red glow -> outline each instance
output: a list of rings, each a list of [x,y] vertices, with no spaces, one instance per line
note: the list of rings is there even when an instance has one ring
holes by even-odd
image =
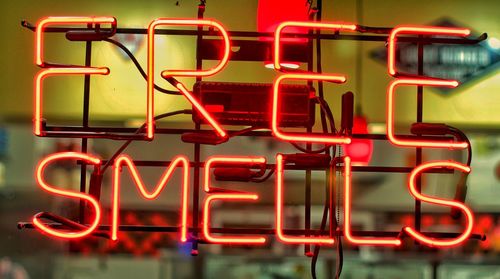
[[[267,240],[263,237],[230,237],[226,236],[222,237],[218,237],[211,235],[210,230],[210,218],[209,220],[210,212],[210,203],[215,200],[226,200],[230,201],[241,200],[258,200],[258,195],[254,194],[210,194],[205,200],[203,216],[203,235],[205,239],[209,242],[213,243],[226,244],[263,244]]]
[[[186,88],[182,83],[177,83],[176,87],[191,103],[203,116],[208,122],[216,131],[216,132],[220,137],[224,138],[228,136],[227,133],[221,126],[210,114],[203,106]]]
[[[283,154],[277,154],[276,159],[276,204],[275,202],[276,210],[276,233],[279,240],[285,243],[296,244],[334,244],[334,239],[329,237],[306,237],[288,236],[283,233],[283,190],[284,186],[283,183],[284,169]]]
[[[210,169],[216,165],[221,163],[225,164],[244,165],[265,165],[266,161],[265,157],[260,156],[256,157],[241,156],[237,157],[233,156],[213,156],[206,159],[205,165],[204,172],[205,170],[204,177],[204,191],[208,193],[211,192],[210,177]]]
[[[175,157],[170,164],[155,187],[153,192],[149,193],[144,184],[132,159],[126,155],[121,155],[115,160],[113,168],[114,169],[113,180],[112,205],[112,228],[111,226],[112,233],[111,237],[113,241],[118,239],[117,233],[119,224],[120,184],[120,174],[122,165],[127,165],[134,181],[141,195],[148,200],[156,199],[158,196],[165,187],[173,172],[178,167],[182,167],[183,171],[181,215],[181,242],[186,242],[187,240],[188,199],[189,195],[189,161],[187,157],[180,155]]]
[[[364,237],[362,238],[353,236],[351,232],[351,203],[352,199],[351,186],[351,160],[347,155],[344,159],[344,235],[348,241],[357,245],[366,245],[389,246],[397,246],[401,245],[401,240],[396,238],[384,238]]]
[[[272,120],[272,131],[274,136],[282,140],[300,142],[320,143],[341,144],[348,144],[351,142],[351,138],[347,137],[333,136],[313,135],[306,133],[284,133],[279,130],[279,118],[281,103],[280,94],[280,90],[279,90],[281,82],[286,79],[299,80],[320,80],[329,81],[337,83],[342,83],[346,81],[345,76],[324,74],[282,74],[275,79],[273,86]]]
[[[394,129],[394,94],[397,87],[403,85],[439,86],[448,87],[454,87],[458,86],[458,82],[454,80],[437,80],[427,79],[405,78],[393,80],[389,86],[387,93],[387,135],[390,141],[396,146],[411,147],[419,147],[442,148],[448,148],[452,149],[465,148],[469,145],[465,142],[443,141],[425,140],[414,140],[400,139],[395,136]]]
[[[368,165],[371,159],[373,151],[373,141],[366,139],[352,139],[351,144],[343,146],[346,156],[350,157],[353,164]],[[366,117],[362,116],[354,116],[353,123],[353,134],[368,134],[368,125]]]
[[[260,32],[274,32],[278,24],[285,21],[307,21],[309,17],[309,13],[308,12],[309,8],[307,4],[305,4],[303,0],[259,0],[258,4],[257,19],[257,30]],[[302,28],[289,27],[284,33],[300,33],[305,34],[308,32]],[[289,40],[292,42],[305,42],[308,40],[304,38],[294,38]],[[266,41],[272,41],[272,37],[262,37],[259,39]]]
[[[172,70],[164,71],[160,74],[165,78],[177,76],[190,76],[195,77],[210,76],[219,72],[228,62],[230,51],[230,41],[226,30],[221,24],[213,20],[191,19],[176,19],[160,18],[151,22],[148,28],[148,88],[147,92],[148,96],[148,102],[147,106],[148,110],[147,129],[147,134],[148,138],[153,138],[154,122],[153,116],[154,112],[154,53],[155,49],[154,40],[155,31],[156,27],[168,25],[181,26],[209,26],[214,27],[219,30],[224,42],[224,51],[220,63],[214,67],[208,70]],[[221,137],[226,137],[226,134],[215,121],[212,117],[207,117],[208,114],[197,101],[193,102],[194,98],[188,93],[181,91],[189,100],[201,113],[216,130]],[[179,86],[176,87],[180,90]],[[182,85],[184,89],[186,88]]]
[[[39,20],[36,27],[35,38],[35,63],[39,66],[43,67],[45,63],[43,59],[43,36],[44,30],[47,26],[51,25],[76,24],[111,24],[112,26],[116,26],[116,19],[113,17],[80,17],[68,16],[54,17],[46,17]]]
[[[470,30],[465,28],[449,28],[445,27],[423,26],[400,26],[394,28],[391,33],[389,37],[388,52],[388,70],[390,75],[394,76],[398,73],[396,67],[396,52],[397,36],[401,34],[411,34],[434,35],[459,36],[464,37],[470,35]]]
[[[211,202],[215,200],[225,200],[229,201],[242,200],[258,200],[258,194],[226,193],[222,194],[209,194],[205,200],[203,218],[203,234],[206,240],[213,243],[242,244],[262,244],[266,241],[264,237],[216,237],[211,235],[209,227],[210,227],[210,215],[209,211]],[[206,160],[204,171],[204,189],[206,193],[210,193],[214,190],[210,184],[210,172],[211,168],[218,164],[244,165],[245,166],[259,165],[266,164],[266,159],[263,157],[252,157],[242,156],[238,157],[228,156],[212,156]]]
[[[414,197],[422,201],[438,205],[442,205],[461,209],[466,219],[466,224],[464,232],[460,236],[453,239],[441,240],[428,237],[410,227],[405,227],[404,229],[407,233],[420,242],[432,247],[451,247],[456,246],[465,241],[471,234],[474,222],[474,218],[470,209],[462,203],[454,201],[441,199],[427,196],[418,192],[415,184],[418,176],[424,171],[429,169],[443,167],[455,169],[468,173],[472,170],[466,165],[451,161],[434,161],[432,162],[424,163],[415,168],[411,173],[409,179],[409,190]]]
[[[43,136],[42,125],[42,106],[43,88],[42,83],[46,76],[65,75],[90,74],[109,75],[109,68],[95,68],[75,67],[73,68],[51,68],[43,69],[37,73],[35,77],[34,92],[34,126],[33,131],[35,135],[39,136]]]
[[[274,68],[279,71],[282,67],[281,62],[281,41],[282,43],[281,34],[283,33],[283,29],[290,27],[311,28],[331,29],[337,31],[343,31],[341,30],[350,31],[355,31],[357,28],[357,26],[353,24],[328,23],[319,22],[294,21],[287,21],[279,24],[275,31],[274,46]]]
[[[44,181],[44,171],[47,166],[55,161],[62,160],[83,160],[86,164],[99,165],[101,164],[100,158],[95,157],[87,154],[75,152],[63,152],[52,154],[46,157],[41,161],[39,163],[36,168],[36,179],[41,188],[50,193],[57,195],[57,196],[68,197],[87,201],[89,205],[91,205],[95,212],[93,220],[88,228],[79,232],[65,232],[50,228],[51,227],[45,225],[43,222],[39,221],[37,217],[33,217],[33,223],[35,227],[43,232],[53,236],[65,239],[75,239],[84,237],[90,234],[95,230],[99,223],[101,218],[101,211],[99,203],[91,196],[83,193],[58,189]]]

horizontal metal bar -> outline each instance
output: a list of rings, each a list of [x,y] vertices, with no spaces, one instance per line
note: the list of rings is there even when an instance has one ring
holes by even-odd
[[[403,167],[381,166],[352,166],[351,172],[376,172],[399,173],[409,173],[415,168],[411,167]],[[134,164],[137,166],[147,167],[145,166],[154,167],[160,167],[167,166],[171,165],[172,161],[161,161],[133,160]],[[308,167],[286,164],[283,169],[290,170],[302,170],[323,171],[327,171],[330,167]],[[443,168],[434,168],[423,171],[426,173],[453,173],[453,169]],[[205,162],[190,162],[190,168],[199,167],[204,167]],[[276,169],[276,164],[266,164],[266,169]],[[217,168],[234,168],[234,166],[225,165],[221,165]],[[102,163],[105,164],[109,161],[103,159]],[[342,171],[343,167],[341,166],[337,168]],[[175,167],[182,167],[180,164]],[[259,166],[252,167],[258,169]]]
[[[276,231],[272,228],[210,228],[211,233],[238,234],[271,235],[275,235]],[[118,231],[135,232],[160,232],[171,233],[178,232],[181,228],[173,226],[153,226],[131,225],[122,225],[118,226]],[[369,236],[376,237],[391,237],[406,236],[398,231],[354,231],[351,233],[355,236],[365,237]],[[435,232],[421,232],[429,237],[442,238],[454,238],[459,237],[460,233]],[[288,235],[306,235],[306,229],[283,229],[284,233]],[[313,236],[329,236],[329,230],[323,230],[311,229],[307,232]],[[18,222],[18,229],[33,229],[34,227],[33,223],[29,222]],[[96,228],[96,233],[109,232],[112,226],[108,225],[101,225]],[[483,234],[471,234],[469,239],[479,240],[484,241],[487,237]],[[46,225],[52,228],[64,228],[63,225],[56,223],[49,223],[44,225]],[[187,230],[192,233],[197,233],[201,232],[201,228],[190,228]],[[334,233],[343,236],[343,230],[338,230]]]
[[[387,41],[388,37],[388,34],[392,28],[375,28],[365,27],[361,30],[362,34],[367,33],[377,34],[375,35],[367,35],[323,34],[318,35],[314,34],[286,34],[287,37],[302,37],[314,39],[331,40],[344,40],[367,41]],[[466,38],[434,38],[428,37],[420,38],[416,36],[399,37],[398,42],[419,42],[427,44],[435,43],[450,44],[476,44],[486,39],[488,34],[484,33],[479,37],[470,39]],[[274,38],[274,32],[229,31],[228,32],[229,36],[234,37],[250,38],[269,37]],[[196,36],[200,33],[196,30],[158,29],[154,31],[156,35],[173,35]],[[88,30],[87,28],[57,27],[46,27],[43,32],[54,33],[64,33],[70,31],[75,31]],[[117,28],[115,33],[122,34],[147,34],[148,29],[144,28]],[[218,36],[218,33],[213,31],[202,31],[202,36]],[[30,30],[35,31],[35,26],[23,20],[22,25]],[[104,32],[107,28],[101,28]]]
[[[91,127],[69,126],[46,126],[44,128],[47,133],[47,137],[59,137],[66,136],[66,133],[60,136],[56,133],[52,134],[49,132],[67,132],[68,137],[73,132],[84,132],[91,137],[96,138],[100,135],[108,133],[106,138],[109,138],[109,134],[114,133],[135,133],[138,128],[112,127]],[[169,134],[200,133],[213,133],[213,130],[200,130],[180,128],[155,128],[155,134]],[[410,139],[414,140],[418,139],[431,140],[441,140],[448,141],[454,138],[450,136],[426,136],[404,135],[395,135],[396,137],[404,139]],[[249,136],[272,137],[272,133],[268,130],[250,131],[242,134],[238,134],[239,130],[232,130],[227,133],[239,136]],[[351,137],[355,139],[389,140],[388,139],[386,134],[354,134]],[[118,139],[123,139],[121,137],[128,137],[128,135],[116,135]],[[91,133],[95,133],[96,135],[91,136]],[[142,136],[138,136],[139,139]]]

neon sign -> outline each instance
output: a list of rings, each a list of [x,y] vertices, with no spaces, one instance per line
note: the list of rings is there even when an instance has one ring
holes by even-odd
[[[409,193],[417,200],[458,209],[464,214],[466,226],[456,238],[448,239],[432,238],[411,227],[403,227],[399,236],[387,237],[357,236],[351,230],[352,212],[352,175],[351,158],[345,155],[338,165],[343,170],[344,212],[343,235],[347,241],[355,245],[401,246],[401,235],[406,235],[425,245],[436,247],[449,247],[458,245],[470,237],[474,224],[473,212],[461,202],[423,195],[416,186],[417,177],[430,169],[453,170],[469,173],[471,168],[458,162],[447,161],[425,162],[414,168],[408,178]],[[200,28],[207,26],[216,29],[222,45],[218,64],[207,70],[163,70],[160,75],[173,85],[192,105],[194,110],[201,115],[219,138],[228,139],[230,135],[198,98],[181,83],[175,77],[194,77],[198,78],[215,75],[224,69],[231,57],[231,42],[229,34],[221,24],[215,20],[158,18],[152,21],[147,30],[147,103],[145,127],[146,133],[144,140],[153,140],[155,131],[154,95],[155,55],[156,50],[154,42],[155,35],[160,26],[194,26]],[[284,22],[275,29],[273,48],[274,69],[279,72],[272,86],[270,108],[269,130],[274,138],[288,142],[312,144],[317,143],[328,146],[351,144],[352,136],[348,134],[333,133],[303,133],[282,131],[280,114],[283,109],[281,85],[287,80],[318,81],[337,83],[348,82],[346,76],[339,74],[291,71],[282,66],[283,29],[290,26],[313,29],[329,29],[339,32],[359,32],[357,25],[344,23]],[[191,161],[187,156],[180,154],[172,159],[153,190],[149,192],[132,158],[125,154],[120,154],[113,159],[113,164],[110,238],[114,241],[120,241],[119,231],[121,176],[123,170],[127,169],[140,195],[147,200],[155,200],[166,187],[172,175],[176,171],[182,172],[180,219],[178,229],[180,242],[191,241],[190,226],[199,226],[189,222],[190,196],[195,190],[192,185]],[[258,202],[259,197],[256,193],[232,191],[211,186],[211,169],[221,165],[246,169],[258,168],[264,170],[269,167],[268,159],[263,156],[231,156],[213,155],[201,166],[203,175],[202,186],[205,196],[202,208],[202,221],[200,233],[203,240],[209,243],[226,244],[263,245],[269,240],[259,235],[214,235],[211,230],[211,204],[216,201]],[[458,149],[470,147],[467,142],[426,140],[419,137],[410,140],[397,137],[394,131],[394,97],[397,86],[458,86],[458,81],[406,77],[397,71],[395,64],[396,38],[401,34],[431,34],[468,36],[469,30],[432,27],[403,26],[393,29],[389,36],[388,61],[389,74],[395,78],[387,88],[387,139],[397,147],[446,148]],[[45,77],[53,75],[107,75],[111,71],[105,67],[63,67],[43,61],[43,32],[47,25],[85,24],[97,27],[101,24],[110,24],[112,29],[116,30],[116,20],[111,17],[49,17],[39,21],[36,31],[35,48],[35,63],[43,69],[35,76],[34,91],[35,104],[34,113],[34,134],[41,137],[46,136],[42,123],[42,82]],[[50,194],[84,201],[92,207],[94,215],[88,225],[74,225],[80,230],[57,229],[50,227],[37,216],[33,218],[33,225],[44,234],[64,239],[71,239],[87,237],[93,234],[101,222],[102,209],[98,201],[90,194],[60,189],[47,183],[43,177],[46,167],[61,160],[79,160],[100,169],[102,160],[90,154],[75,152],[63,152],[49,155],[42,159],[36,169],[36,180],[38,185]],[[335,244],[335,232],[318,235],[289,235],[284,228],[284,215],[285,171],[287,163],[287,155],[278,153],[275,157],[274,173],[275,177],[275,237],[283,243],[329,245]]]

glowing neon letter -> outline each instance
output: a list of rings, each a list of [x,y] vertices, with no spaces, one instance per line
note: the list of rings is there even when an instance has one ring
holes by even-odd
[[[98,202],[91,196],[83,193],[57,189],[53,186],[47,183],[44,179],[44,171],[47,166],[55,161],[62,160],[82,160],[89,164],[96,165],[100,165],[101,163],[100,159],[87,154],[75,152],[63,152],[52,154],[44,158],[36,167],[36,179],[41,188],[50,193],[60,196],[73,198],[87,201],[89,205],[91,205],[95,212],[95,215],[90,225],[87,229],[77,232],[64,232],[50,228],[36,218],[38,217],[33,217],[33,223],[35,227],[43,232],[53,236],[65,239],[76,239],[84,237],[90,234],[95,230],[101,219],[101,210]]]
[[[464,37],[470,35],[470,30],[465,28],[450,28],[444,27],[422,26],[400,26],[394,28],[391,32],[389,37],[388,54],[388,71],[391,76],[395,76],[399,73],[396,68],[396,49],[397,39],[398,35],[403,34],[412,34],[435,35],[458,36]]]
[[[229,60],[230,48],[230,42],[228,34],[224,27],[218,21],[203,19],[178,19],[160,18],[151,22],[148,28],[148,87],[147,91],[148,99],[148,114],[148,120],[147,129],[149,138],[153,138],[153,133],[154,119],[153,121],[154,99],[153,95],[154,89],[154,54],[155,50],[154,37],[156,27],[168,25],[181,26],[210,26],[219,30],[224,42],[224,51],[220,62],[214,67],[208,70],[168,70],[161,73],[162,77],[168,79],[169,77],[180,76],[197,77],[210,76],[215,74],[222,70]],[[227,133],[205,109],[199,101],[186,88],[183,84],[179,82],[176,87],[200,113],[216,131],[220,137],[227,137]]]
[[[43,106],[42,102],[43,98],[43,81],[47,76],[66,75],[94,74],[107,75],[110,73],[108,68],[84,68],[51,68],[43,69],[36,74],[34,84],[34,119],[33,117],[34,124],[33,131],[35,135],[39,136],[43,136],[44,134],[42,126],[42,122],[43,114],[42,115]]]
[[[153,192],[149,193],[146,188],[144,183],[141,178],[135,165],[131,158],[126,155],[121,155],[115,160],[113,168],[114,170],[113,179],[112,206],[112,233],[111,237],[113,241],[118,239],[117,233],[119,224],[119,212],[120,176],[122,165],[127,165],[134,181],[141,195],[145,198],[149,200],[155,199],[161,193],[176,167],[183,167],[182,199],[181,208],[181,242],[187,242],[187,228],[188,208],[189,186],[189,160],[184,156],[178,156],[173,159],[171,163],[163,174],[160,180],[156,186]]]
[[[429,140],[411,140],[396,138],[394,131],[394,97],[395,91],[398,86],[405,85],[435,86],[454,87],[458,86],[458,82],[454,80],[440,80],[426,79],[404,78],[393,80],[388,88],[387,97],[387,135],[391,143],[397,146],[410,147],[419,147],[442,148],[451,148],[449,149],[465,148],[469,145],[465,142],[461,142]]]
[[[430,197],[419,193],[416,188],[416,179],[422,172],[428,169],[443,167],[455,169],[468,173],[471,171],[470,167],[453,161],[434,161],[432,162],[424,163],[415,168],[411,173],[409,177],[409,190],[414,197],[422,201],[438,205],[441,205],[458,208],[463,212],[466,218],[466,224],[464,232],[459,236],[453,239],[441,240],[428,237],[410,227],[405,227],[403,230],[418,241],[432,247],[452,247],[458,245],[467,239],[471,234],[474,222],[473,214],[469,208],[462,203],[453,201]]]
[[[35,102],[34,107],[34,126],[33,131],[36,136],[43,136],[42,125],[42,81],[46,76],[53,75],[98,74],[105,75],[109,74],[109,68],[81,67],[58,67],[56,68],[50,68],[42,70],[35,76],[34,95]],[[41,67],[45,67],[49,64],[44,61],[44,50],[43,34],[46,27],[50,25],[77,24],[111,24],[111,28],[116,28],[117,23],[115,17],[47,17],[41,19],[37,24],[35,34],[35,63]]]
[[[314,135],[306,133],[284,133],[279,130],[280,119],[279,118],[281,105],[280,90],[280,85],[284,79],[303,80],[323,80],[338,83],[342,83],[346,81],[346,76],[325,74],[282,74],[275,79],[273,86],[272,115],[272,131],[273,135],[282,140],[288,141],[316,143],[335,144],[349,144],[351,141],[351,137],[335,136]]]
[[[329,23],[319,22],[311,22],[291,21],[287,21],[279,24],[276,28],[274,36],[275,36],[274,43],[274,68],[277,70],[281,70],[282,66],[281,59],[281,37],[283,29],[287,27],[296,27],[329,29],[335,30],[341,31],[339,30],[355,31],[357,28],[357,26],[353,24]]]
[[[217,164],[222,164],[241,165],[250,167],[253,165],[261,165],[266,163],[266,159],[263,157],[238,157],[216,156],[208,158],[205,164],[204,189],[206,193],[209,193],[205,201],[203,216],[203,234],[206,240],[212,243],[244,244],[263,244],[267,240],[263,237],[217,237],[210,234],[210,218],[209,220],[210,213],[210,203],[215,200],[226,200],[230,201],[241,200],[258,200],[258,194],[236,193],[219,193],[209,194],[214,191],[210,184],[210,171],[211,167]]]
[[[276,232],[278,239],[285,243],[296,244],[334,244],[334,239],[329,237],[304,237],[288,236],[283,233],[283,207],[284,169],[284,160],[282,154],[277,154],[276,161],[276,204],[275,202],[276,210]]]
[[[394,238],[381,238],[365,237],[361,238],[352,235],[351,228],[351,202],[352,198],[351,183],[351,159],[347,155],[344,159],[344,235],[347,239],[350,242],[357,245],[369,245],[392,246],[397,246],[401,245],[401,240]]]

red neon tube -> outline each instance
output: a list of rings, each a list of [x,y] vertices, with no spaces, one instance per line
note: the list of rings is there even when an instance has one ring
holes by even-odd
[[[240,237],[232,236],[216,237],[211,235],[210,230],[210,203],[215,200],[225,200],[229,201],[246,200],[258,200],[258,194],[242,193],[225,193],[223,194],[217,193],[215,194],[209,194],[205,200],[203,218],[203,234],[206,240],[213,243],[242,244],[263,244],[267,240],[263,237]],[[244,165],[250,167],[253,165],[258,165],[265,164],[267,160],[263,157],[235,156],[213,156],[206,159],[204,170],[204,190],[207,194],[213,192],[213,190],[210,181],[211,168],[218,164]]]
[[[204,176],[204,191],[208,193],[211,192],[210,175],[210,171],[212,167],[218,164],[224,163],[225,164],[232,164],[239,165],[237,164],[248,165],[265,165],[266,161],[265,157],[259,156],[254,157],[248,156],[242,156],[238,157],[232,156],[212,156],[206,159],[204,170],[205,171]]]
[[[77,67],[75,68],[51,68],[43,69],[36,74],[34,82],[34,124],[33,131],[35,135],[39,136],[43,136],[42,125],[42,109],[43,85],[42,87],[43,81],[47,76],[64,75],[91,74],[109,75],[109,68],[93,68]]]
[[[429,169],[443,167],[455,169],[468,173],[472,170],[466,165],[451,161],[433,161],[427,163],[421,164],[412,171],[409,177],[409,190],[414,197],[422,201],[438,205],[441,205],[458,208],[463,212],[466,220],[466,224],[464,232],[459,236],[453,239],[441,240],[428,237],[410,227],[405,227],[404,231],[418,241],[432,247],[451,247],[456,246],[465,241],[470,235],[473,229],[474,219],[472,212],[467,206],[462,203],[453,201],[436,198],[424,195],[417,191],[416,182],[417,177],[424,171]]]
[[[277,154],[276,159],[276,204],[275,202],[276,210],[276,217],[275,221],[276,225],[276,234],[279,240],[285,243],[294,244],[319,244],[330,245],[334,244],[335,240],[329,237],[306,237],[288,236],[284,234],[283,229],[283,192],[284,184],[283,186],[284,169],[283,154]]]
[[[110,24],[115,27],[117,23],[115,17],[86,17],[64,16],[59,17],[46,17],[39,20],[36,27],[35,36],[35,63],[39,66],[43,67],[45,64],[43,57],[43,36],[44,30],[48,25],[75,24]]]
[[[227,237],[229,236],[219,237],[213,236],[210,231],[210,203],[215,200],[227,200],[231,201],[240,200],[258,200],[258,195],[254,194],[210,194],[206,199],[204,204],[203,221],[203,236],[208,242],[222,244],[264,244],[267,240],[263,237]]]
[[[191,103],[202,115],[215,130],[218,135],[223,138],[229,137],[227,133],[221,126],[211,115],[195,97],[187,89],[182,83],[177,83],[176,87]]]
[[[325,74],[282,74],[275,79],[273,86],[272,120],[272,132],[274,136],[282,140],[287,141],[317,143],[340,144],[348,144],[352,141],[350,137],[334,136],[313,135],[306,133],[284,133],[279,130],[279,125],[280,121],[279,117],[281,105],[280,91],[279,89],[282,81],[286,79],[297,80],[323,80],[338,83],[342,83],[346,81],[346,76]]]
[[[228,34],[224,27],[218,22],[213,20],[199,19],[176,19],[160,18],[151,22],[148,28],[148,86],[147,90],[148,98],[147,111],[148,109],[147,130],[147,134],[148,138],[153,138],[154,122],[153,116],[154,114],[154,98],[153,94],[154,90],[154,54],[155,50],[154,37],[156,27],[168,25],[181,26],[209,26],[214,27],[219,30],[224,42],[224,49],[221,61],[214,67],[208,70],[172,70],[164,71],[160,74],[165,78],[177,76],[181,76],[200,77],[213,75],[219,72],[228,62],[230,51],[230,42]],[[198,110],[205,116],[209,114],[201,107],[197,101],[193,102],[194,97],[181,91]],[[227,137],[226,133],[222,130],[218,124],[214,125],[215,120],[211,117],[207,118],[207,121],[216,129],[218,134],[222,137]],[[180,90],[178,86],[176,87]]]
[[[183,171],[182,197],[181,212],[181,242],[186,242],[187,240],[188,199],[189,195],[189,160],[184,156],[176,156],[163,174],[160,180],[155,187],[153,192],[148,192],[144,183],[141,178],[137,169],[132,159],[126,155],[121,155],[114,161],[113,172],[112,210],[112,225],[111,229],[112,231],[111,240],[118,240],[119,213],[120,195],[120,174],[122,165],[128,166],[131,175],[140,193],[145,199],[152,200],[158,197],[161,192],[166,186],[174,170],[178,167],[182,167]]]
[[[470,30],[465,28],[451,28],[445,27],[423,26],[401,26],[393,28],[389,37],[388,52],[388,71],[391,76],[394,76],[398,74],[396,67],[396,49],[397,39],[398,35],[403,34],[407,34],[438,35],[455,36],[459,36],[464,37],[470,35]]]
[[[387,135],[391,143],[397,146],[408,147],[420,147],[439,148],[462,149],[468,146],[467,142],[442,141],[426,140],[415,140],[401,139],[395,136],[394,127],[394,96],[396,88],[403,85],[426,86],[433,86],[454,87],[458,86],[458,82],[454,80],[437,80],[429,79],[407,78],[400,78],[392,81],[388,88],[387,95]]]
[[[299,21],[287,21],[279,24],[276,28],[274,36],[275,36],[274,41],[274,68],[277,70],[281,70],[282,66],[281,59],[281,41],[282,43],[281,37],[283,29],[290,27],[297,27],[312,28],[319,29],[317,28],[326,29],[331,29],[337,31],[354,31],[357,29],[357,25],[352,24],[332,23]]]
[[[99,165],[101,164],[100,158],[95,157],[87,154],[75,152],[63,152],[51,154],[40,161],[36,168],[36,180],[38,185],[43,189],[48,192],[59,196],[72,198],[87,201],[89,205],[91,205],[95,211],[95,215],[90,225],[87,229],[77,232],[65,232],[48,227],[35,216],[32,221],[35,227],[46,234],[64,239],[77,239],[82,238],[92,233],[97,227],[101,218],[101,211],[99,203],[91,196],[83,193],[58,189],[46,182],[44,178],[44,172],[46,167],[55,161],[62,160],[83,160],[86,164]]]
[[[344,159],[344,235],[348,241],[354,244],[359,245],[366,245],[389,246],[401,246],[401,240],[397,238],[386,238],[364,237],[357,237],[352,235],[351,228],[351,210],[352,193],[351,189],[352,187],[351,162],[351,158],[347,156]]]

